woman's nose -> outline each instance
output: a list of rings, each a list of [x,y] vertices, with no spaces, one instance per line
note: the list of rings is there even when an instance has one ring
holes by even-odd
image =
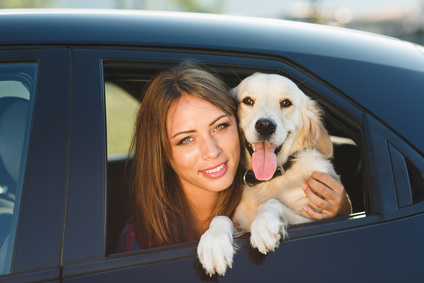
[[[221,153],[222,151],[217,141],[214,137],[208,136],[203,140],[202,153],[204,159],[212,159],[218,157]]]

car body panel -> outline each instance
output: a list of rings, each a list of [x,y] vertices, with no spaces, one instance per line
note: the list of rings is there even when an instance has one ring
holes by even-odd
[[[67,217],[67,226],[72,228],[66,230],[63,257],[63,262],[67,264],[81,258],[99,257],[103,255],[103,246],[104,242],[103,235],[105,227],[105,203],[106,157],[105,130],[103,125],[105,125],[104,99],[100,67],[102,63],[98,60],[91,64],[92,58],[76,51],[73,54],[73,80],[74,86],[72,100],[72,118],[71,131],[72,135],[71,144],[72,152],[71,154]],[[81,222],[81,217],[87,221]]]
[[[422,215],[402,220],[323,235],[319,235],[305,239],[296,239],[283,242],[275,252],[261,258],[261,264],[257,263],[246,249],[239,250],[234,259],[234,264],[224,277],[219,277],[219,282],[262,282],[301,281],[332,282],[342,280],[346,282],[419,282],[424,275],[420,260],[405,263],[405,258],[411,258],[420,259],[423,251],[421,235],[424,231],[421,224],[424,220]],[[208,277],[197,277],[194,257],[190,257],[142,265],[136,265],[136,258],[133,266],[127,262],[127,268],[112,270],[68,278],[65,282],[115,282],[123,279],[127,282],[153,281],[158,282],[193,282],[202,280],[206,281]],[[409,226],[417,226],[417,231],[412,235],[408,235],[407,240],[402,240],[404,232]],[[411,245],[418,248],[410,251]],[[209,280],[215,281],[216,277]]]

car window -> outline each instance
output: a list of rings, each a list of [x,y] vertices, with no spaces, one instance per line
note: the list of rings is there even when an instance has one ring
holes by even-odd
[[[117,85],[111,82],[106,82],[105,86],[107,133],[107,146],[108,158],[127,156],[128,154],[133,133],[137,108],[139,103],[135,98],[130,95],[123,89]]]
[[[136,67],[134,63],[127,66],[124,62],[110,64],[105,70],[105,81],[108,153],[107,178],[107,254],[115,253],[119,236],[128,220],[128,210],[129,198],[128,194],[129,164],[127,160],[128,144],[125,140],[131,138],[133,131],[138,103],[142,100],[143,90],[152,77],[165,66],[158,64],[145,64],[141,63]],[[324,118],[333,142],[336,172],[340,174],[342,182],[352,201],[354,213],[360,213],[365,217],[364,192],[364,186],[362,177],[363,171],[359,133],[348,128],[344,122],[345,112],[335,113],[334,107],[328,109],[324,101],[318,97],[314,97],[314,91],[307,88],[305,83],[300,86],[304,92],[310,95],[322,105],[326,114]],[[222,66],[212,66],[225,81],[230,88],[235,86],[244,78],[260,69],[254,68],[226,68]],[[264,69],[263,72],[275,72],[277,71]],[[300,233],[296,231],[294,235]],[[291,74],[283,74],[289,76]]]
[[[416,204],[422,203],[424,200],[424,175],[418,166],[405,155],[393,145],[389,143],[389,147],[390,153],[392,159],[392,163],[394,174],[394,178],[396,187],[397,199],[399,208],[404,208]],[[418,164],[423,164],[422,160],[418,158]]]
[[[0,275],[9,273],[11,262],[15,236],[18,219],[19,207],[21,197],[26,156],[31,116],[31,107],[34,93],[37,70],[37,63],[6,63],[0,65]]]
[[[412,162],[407,159],[406,158],[406,163],[408,172],[409,180],[411,185],[412,195],[413,204],[420,203],[424,201],[424,173],[419,170]]]

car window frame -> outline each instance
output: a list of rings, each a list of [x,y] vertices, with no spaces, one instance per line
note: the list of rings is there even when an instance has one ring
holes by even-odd
[[[106,242],[106,216],[107,212],[106,197],[106,132],[103,69],[106,64],[125,62],[131,64],[131,62],[157,63],[170,64],[186,58],[194,58],[214,67],[227,66],[248,67],[254,69],[259,67],[270,69],[289,74],[322,96],[329,108],[353,118],[353,124],[363,125],[364,110],[359,107],[325,82],[297,66],[293,66],[294,62],[286,62],[283,58],[258,54],[237,54],[226,52],[220,52],[185,50],[145,50],[141,48],[136,50],[114,50],[106,48],[101,49],[75,48],[73,52],[73,72],[74,79],[73,100],[76,105],[84,100],[86,109],[90,109],[91,114],[85,110],[73,108],[73,112],[83,115],[93,115],[93,106],[95,114],[102,116],[92,119],[102,128],[97,130],[94,121],[84,132],[96,131],[88,145],[98,144],[90,153],[86,150],[77,153],[72,150],[70,184],[63,263],[63,273],[64,279],[100,271],[115,270],[131,266],[140,266],[161,261],[171,261],[195,256],[195,250],[197,243],[189,243],[120,254],[108,255],[105,250]],[[381,219],[377,209],[369,214],[362,213],[344,218],[352,220],[333,219],[306,227],[298,226],[290,229],[291,238],[296,239],[329,232],[378,223]],[[88,154],[97,157],[86,166],[90,168],[92,179],[88,185],[80,180],[83,170],[77,166]],[[84,118],[77,122],[74,114],[72,124],[72,144],[77,147],[83,143],[77,140],[85,136],[82,132],[75,136],[79,130],[75,128],[83,122]],[[91,201],[82,203],[77,201],[89,190],[91,195]],[[85,233],[85,238],[78,234],[79,227],[89,227],[88,223],[93,223]],[[84,219],[84,223],[78,224],[79,216],[87,214],[90,211],[90,215]],[[245,237],[240,240],[241,247],[246,247],[249,240]],[[75,174],[74,170],[81,170],[80,174]],[[363,140],[364,146],[367,141]]]

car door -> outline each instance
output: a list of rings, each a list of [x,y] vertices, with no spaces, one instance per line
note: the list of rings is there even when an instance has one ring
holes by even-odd
[[[208,279],[201,269],[196,259],[196,242],[187,243],[126,253],[116,253],[114,249],[120,232],[128,217],[126,211],[128,204],[124,171],[127,152],[123,150],[111,151],[110,121],[108,105],[122,99],[128,100],[128,104],[123,104],[125,109],[141,96],[143,87],[156,72],[185,58],[197,59],[213,67],[232,88],[244,77],[258,71],[283,74],[294,80],[301,89],[319,102],[326,112],[326,121],[330,127],[330,132],[342,139],[341,143],[337,145],[335,162],[342,160],[339,170],[347,170],[345,185],[348,192],[353,197],[355,213],[348,217],[343,217],[291,227],[289,231],[290,238],[282,243],[276,251],[265,256],[249,248],[249,235],[245,234],[237,240],[241,248],[235,256],[233,268],[223,277],[214,277],[210,280],[225,282],[244,281],[248,282],[293,280],[344,281],[350,282],[401,279],[407,271],[413,279],[419,275],[419,256],[424,250],[420,237],[423,227],[423,217],[420,208],[394,217],[385,217],[399,208],[393,202],[397,201],[395,178],[391,160],[395,153],[375,142],[381,132],[374,122],[372,114],[334,90],[325,82],[279,57],[264,56],[187,50],[138,50],[78,49],[73,50],[73,69],[71,141],[72,148],[63,256],[63,280],[67,282],[113,282],[117,281],[192,282]],[[409,236],[408,241],[398,241],[407,230],[418,232]],[[113,93],[119,97],[110,101],[108,96]],[[346,169],[346,164],[361,170]],[[132,118],[125,118],[129,124]],[[349,156],[348,163],[343,156]],[[119,137],[126,135],[118,132]]]
[[[2,148],[0,170],[0,200],[8,200],[11,208],[8,213],[0,203],[1,232],[6,234],[1,244],[1,262],[0,281],[12,282],[33,281],[58,281],[60,277],[60,261],[62,245],[63,221],[65,198],[67,169],[69,117],[70,98],[69,94],[70,51],[62,48],[39,48],[35,49],[15,47],[12,49],[3,48],[0,52],[0,85],[0,107],[2,111],[0,119],[0,143]]]

